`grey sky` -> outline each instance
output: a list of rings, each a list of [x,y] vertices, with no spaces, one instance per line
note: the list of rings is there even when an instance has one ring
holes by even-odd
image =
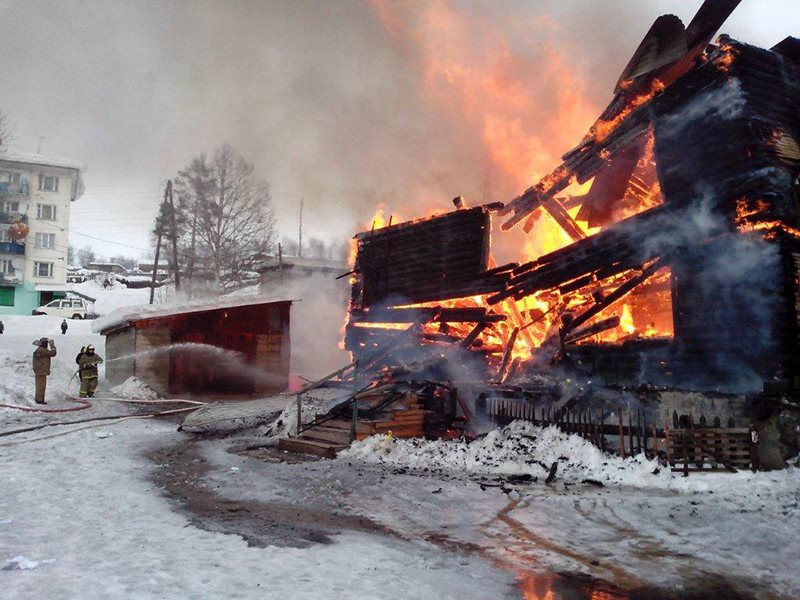
[[[366,1],[125,2],[0,0],[0,42],[2,46],[0,106],[15,126],[14,147],[53,155],[70,157],[86,163],[87,194],[75,204],[72,230],[137,248],[144,247],[164,182],[196,155],[226,142],[238,148],[272,186],[275,211],[282,231],[295,236],[298,202],[304,197],[307,234],[330,239],[347,239],[380,201],[407,217],[432,204],[447,210],[449,199],[460,193],[477,200],[505,199],[518,183],[493,173],[475,121],[447,115],[425,90],[424,49],[436,48],[438,31],[418,22],[431,4],[411,4],[400,41],[378,17],[376,6]],[[510,52],[523,56],[557,49],[584,84],[578,92],[590,106],[603,106],[619,73],[654,18],[670,11],[688,22],[701,0],[577,0],[519,1],[457,2],[442,4],[467,23],[466,37],[458,38],[467,61],[491,52],[500,31]],[[768,47],[791,34],[800,35],[800,4],[795,0],[745,0],[723,30],[741,40]],[[510,72],[530,94],[556,93],[533,61]],[[101,254],[140,254],[136,249],[72,234],[74,246],[93,245]],[[559,33],[551,39],[531,40],[529,23],[549,14]],[[543,117],[542,123],[524,122],[529,133],[540,127],[552,137]]]

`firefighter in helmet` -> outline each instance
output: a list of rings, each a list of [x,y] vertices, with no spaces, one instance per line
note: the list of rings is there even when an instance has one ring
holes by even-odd
[[[51,364],[51,358],[57,355],[56,348],[52,339],[42,338],[32,343],[37,347],[33,354],[32,365],[35,377],[35,402],[39,404],[45,404],[45,395],[47,378],[50,374]]]
[[[83,398],[87,397],[89,398],[93,397],[98,381],[98,365],[104,362],[101,356],[95,353],[94,346],[90,345],[85,347],[85,352],[79,357],[78,361],[81,385],[79,395]]]

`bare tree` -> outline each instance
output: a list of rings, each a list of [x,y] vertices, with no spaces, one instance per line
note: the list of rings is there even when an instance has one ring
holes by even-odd
[[[217,291],[240,282],[269,252],[274,242],[275,230],[268,183],[253,178],[253,167],[232,146],[224,145],[216,150],[210,160],[204,155],[194,159],[187,168],[179,172],[175,186],[181,216],[176,234],[180,240],[178,258],[191,280],[200,261],[208,265]]]
[[[11,137],[12,133],[12,127],[10,123],[6,114],[0,111],[0,150],[7,146],[7,144]]]
[[[109,258],[109,262],[118,264],[129,270],[133,269],[137,267],[138,263],[137,259],[129,256],[123,255],[114,255]]]
[[[91,246],[84,246],[77,251],[77,255],[78,263],[81,267],[86,267],[88,264],[96,261],[96,255]]]

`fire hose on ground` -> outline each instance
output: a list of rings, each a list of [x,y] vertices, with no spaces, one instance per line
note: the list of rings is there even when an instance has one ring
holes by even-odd
[[[86,429],[119,423],[128,420],[153,418],[178,414],[195,410],[206,403],[198,401],[179,399],[153,400],[143,400],[112,398],[100,398],[104,400],[140,404],[169,404],[180,403],[193,405],[188,407],[167,410],[138,415],[119,415],[101,416],[76,420],[45,423],[18,429],[0,432],[0,437],[15,435],[55,426],[72,425],[84,425],[78,427],[48,435],[20,440],[15,440],[0,442],[0,446],[9,446],[58,437],[70,433]],[[61,409],[61,411],[70,410],[79,410],[90,407],[92,403],[71,399],[68,400],[81,402],[89,405],[75,408]],[[23,409],[28,408],[11,405],[11,407]],[[48,412],[58,412],[60,409],[53,409]],[[42,409],[38,409],[41,412],[47,412]]]

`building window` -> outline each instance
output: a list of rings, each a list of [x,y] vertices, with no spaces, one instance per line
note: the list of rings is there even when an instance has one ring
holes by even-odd
[[[34,276],[42,278],[51,278],[53,275],[53,263],[49,262],[34,262]]]
[[[40,174],[39,177],[39,191],[58,192],[58,176],[51,176]]]
[[[46,233],[36,232],[35,235],[35,247],[40,248],[53,249],[55,246],[55,233]]]
[[[44,220],[56,220],[56,206],[47,204],[37,204],[37,218]]]
[[[14,306],[15,291],[15,287],[4,286],[0,286],[0,306]]]
[[[3,205],[3,211],[7,213],[19,213],[19,201],[5,201]]]
[[[28,195],[28,181],[27,177],[22,177],[19,172],[0,171],[0,192]]]
[[[12,241],[9,236],[9,228],[7,227],[4,227],[0,228],[0,243],[9,243]]]
[[[10,259],[0,259],[0,273],[7,275],[13,275],[15,272],[15,270]]]

